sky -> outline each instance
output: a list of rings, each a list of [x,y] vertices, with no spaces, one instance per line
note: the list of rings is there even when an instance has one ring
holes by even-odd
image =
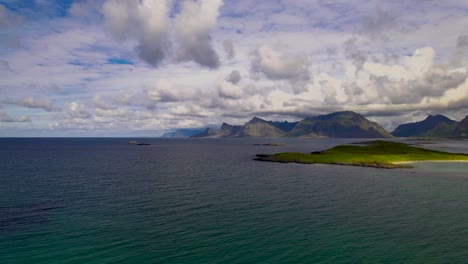
[[[71,136],[156,136],[181,128],[219,127],[222,122],[239,125],[256,116],[267,120],[294,121],[307,117],[347,110],[360,113],[391,131],[399,124],[421,120],[430,114],[442,114],[458,121],[468,115],[468,0],[402,0],[398,1],[364,0],[92,0],[0,0],[0,136],[66,137]]]

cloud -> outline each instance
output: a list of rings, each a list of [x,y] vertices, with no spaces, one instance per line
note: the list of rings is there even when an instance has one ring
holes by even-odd
[[[360,71],[367,60],[367,55],[368,53],[360,49],[361,46],[358,43],[358,39],[354,37],[349,39],[348,39],[343,45],[345,57],[351,61],[356,67],[356,69],[355,74],[356,74]]]
[[[33,108],[42,109],[48,112],[54,111],[56,110],[60,110],[60,108],[55,106],[47,99],[38,99],[31,97],[27,97],[19,100],[6,100],[2,101],[3,103],[8,104],[21,106],[29,108]]]
[[[136,40],[138,44],[136,49],[140,58],[153,66],[158,66],[166,56],[170,45],[168,37],[169,19],[168,17],[170,9],[168,1],[164,0],[144,0],[140,1],[128,0],[106,0],[102,7],[105,20],[105,26],[114,37],[120,40]]]
[[[388,37],[387,33],[394,29],[398,28],[399,24],[396,16],[392,12],[387,10],[377,9],[372,16],[363,16],[361,23],[362,28],[359,31],[359,33],[370,35],[372,38],[381,37]]]
[[[389,111],[413,111],[418,108],[423,109],[439,109],[448,108],[448,104],[453,105],[461,98],[466,98],[466,91],[468,79],[468,68],[457,68],[445,63],[437,62],[437,55],[434,49],[430,47],[423,47],[416,50],[410,55],[400,57],[394,62],[374,62],[368,61],[363,63],[359,72],[353,62],[346,67],[346,75],[343,81],[330,76],[320,78],[321,92],[324,103],[331,105],[346,105],[350,107],[359,107],[362,111],[371,109],[382,112]]]
[[[457,48],[468,48],[468,35],[460,35],[459,37],[458,35],[457,42]]]
[[[230,75],[226,77],[226,81],[227,81],[233,84],[237,84],[241,81],[242,77],[239,71],[235,70],[234,70],[229,74]]]
[[[9,123],[18,123],[31,122],[31,118],[26,116],[10,116],[6,113],[2,112],[0,112],[0,122]]]
[[[436,53],[434,49],[430,47],[423,47],[415,50],[413,54],[404,58],[401,65],[388,66],[376,63],[367,63],[362,67],[365,71],[362,76],[363,78],[368,73],[369,83],[361,82],[362,83],[370,102],[378,102],[392,104],[404,104],[421,102],[426,98],[438,98],[444,95],[448,90],[455,89],[465,82],[468,77],[468,69],[455,69],[443,64],[435,64]],[[376,92],[373,97],[365,86],[374,87]]]
[[[17,101],[17,104],[25,107],[32,108],[37,108],[42,109],[49,112],[56,110],[57,110],[57,108],[51,104],[51,102],[47,99],[35,99],[31,97],[28,97],[21,100]]]
[[[216,86],[218,91],[218,95],[222,98],[229,99],[239,99],[243,98],[244,94],[241,88],[235,84],[229,81],[225,80],[220,80],[217,84]]]
[[[263,75],[269,79],[276,80],[286,80],[293,79],[308,80],[310,79],[309,68],[309,62],[306,56],[299,54],[292,54],[280,49],[274,48],[267,46],[261,46],[252,53],[251,70],[255,76]]]
[[[468,19],[464,12],[466,5],[463,1],[432,1],[408,8],[408,1],[320,1],[294,0],[263,1],[141,0],[89,0],[61,1],[41,0],[42,4],[35,0],[29,6],[18,0],[5,0],[0,5],[11,15],[23,17],[26,24],[7,23],[9,28],[0,33],[0,102],[12,97],[15,104],[3,104],[1,111],[17,116],[32,116],[33,126],[3,124],[0,134],[6,135],[29,130],[46,128],[45,124],[52,123],[51,135],[123,135],[136,135],[145,130],[146,135],[157,135],[162,129],[218,124],[223,121],[241,124],[253,115],[291,120],[318,114],[348,109],[388,120],[390,125],[428,113],[452,114],[452,118],[465,116],[468,105],[468,83],[466,79],[468,56],[466,30]],[[47,98],[55,105],[64,107],[64,113],[47,112],[48,104],[34,110],[18,106],[18,99],[29,97],[35,101],[21,103],[38,106],[39,98]],[[287,45],[276,44],[279,40],[287,40]],[[60,87],[60,92],[54,91],[54,87]]]
[[[275,48],[264,45],[253,51],[251,55],[251,72],[254,79],[261,79],[261,76],[271,80],[287,80],[291,85],[291,87],[295,93],[300,93],[306,91],[307,89],[306,85],[311,81],[310,68],[310,62],[307,56],[303,54],[295,54],[288,52],[283,48]]]
[[[457,39],[456,49],[453,56],[452,63],[453,65],[458,66],[463,66],[468,64],[468,35],[459,35]]]
[[[68,112],[70,116],[74,118],[85,119],[89,118],[92,116],[90,112],[86,106],[80,103],[74,101],[68,104]]]
[[[224,40],[223,43],[223,48],[226,54],[228,59],[232,59],[235,55],[235,51],[233,43],[231,40]]]
[[[116,109],[116,106],[115,106],[110,103],[103,100],[100,95],[95,95],[91,100],[91,101],[96,108],[105,110],[109,110]]]
[[[200,0],[196,2],[188,1],[184,2],[181,13],[175,18],[175,35],[178,42],[178,48],[176,51],[176,58],[180,61],[189,61],[193,60],[201,65],[211,68],[218,68],[220,63],[218,55],[211,44],[211,31],[216,25],[216,21],[219,14],[219,9],[224,2],[221,0]]]
[[[102,12],[101,8],[102,6],[102,1],[98,0],[84,0],[86,1],[78,2],[73,2],[70,7],[68,11],[69,14],[73,17],[78,19],[82,19],[90,21],[96,20],[99,18],[100,12]]]
[[[161,79],[152,87],[146,90],[146,98],[153,101],[164,102],[180,102],[187,101],[193,98],[195,98],[198,92],[196,90],[187,88],[188,89],[181,89],[175,88],[169,80],[165,79]]]
[[[219,14],[219,9],[222,4],[222,0],[211,0],[187,1],[183,3],[181,12],[175,16],[173,25],[170,18],[172,5],[169,0],[143,0],[139,1],[129,0],[106,0],[101,8],[105,19],[105,26],[112,36],[121,41],[132,40],[137,42],[136,49],[140,58],[151,65],[157,67],[167,58],[173,59],[178,62],[187,61],[193,61],[203,66],[211,68],[218,68],[220,63],[218,54],[212,46],[211,32],[216,26],[216,21]],[[82,9],[78,8],[71,10],[76,13]],[[175,38],[171,38],[173,34]]]

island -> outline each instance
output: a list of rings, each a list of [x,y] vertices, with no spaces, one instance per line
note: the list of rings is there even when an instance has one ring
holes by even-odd
[[[285,146],[285,144],[283,143],[275,142],[272,142],[268,143],[261,143],[253,144],[256,146]]]
[[[391,169],[396,168],[406,168],[411,167],[405,163],[421,161],[464,161],[468,162],[468,154],[458,153],[452,153],[427,149],[411,146],[407,144],[380,140],[373,140],[375,141],[360,142],[353,145],[340,145],[327,150],[313,152],[308,154],[291,152],[272,154],[257,154],[255,160],[262,161],[288,163],[292,163],[313,164],[317,163],[370,167]]]
[[[134,141],[129,141],[129,144],[141,146],[145,146],[150,145],[152,144],[140,142]]]

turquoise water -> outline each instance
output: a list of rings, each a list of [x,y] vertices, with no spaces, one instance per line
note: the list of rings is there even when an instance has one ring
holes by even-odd
[[[128,139],[0,139],[0,263],[466,263],[468,256],[468,163],[418,163],[414,169],[392,170],[340,166],[263,163],[251,160],[255,154],[294,150],[315,151],[353,140],[336,140],[288,139],[286,147],[253,146],[270,140],[241,139],[225,140],[176,140],[148,139],[152,146],[128,145]],[[468,143],[455,143],[458,152],[468,152]]]

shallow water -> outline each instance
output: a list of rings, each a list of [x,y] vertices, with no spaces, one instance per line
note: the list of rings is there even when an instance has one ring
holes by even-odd
[[[198,139],[145,139],[151,146],[136,146],[127,144],[130,139],[0,139],[0,263],[465,263],[468,254],[468,163],[418,163],[411,169],[390,170],[330,165],[311,165],[253,162],[255,154],[288,151],[314,151],[357,140],[301,139]],[[434,149],[450,147],[468,154],[468,142],[444,142],[429,145]],[[271,141],[287,143],[285,147],[253,146]]]

